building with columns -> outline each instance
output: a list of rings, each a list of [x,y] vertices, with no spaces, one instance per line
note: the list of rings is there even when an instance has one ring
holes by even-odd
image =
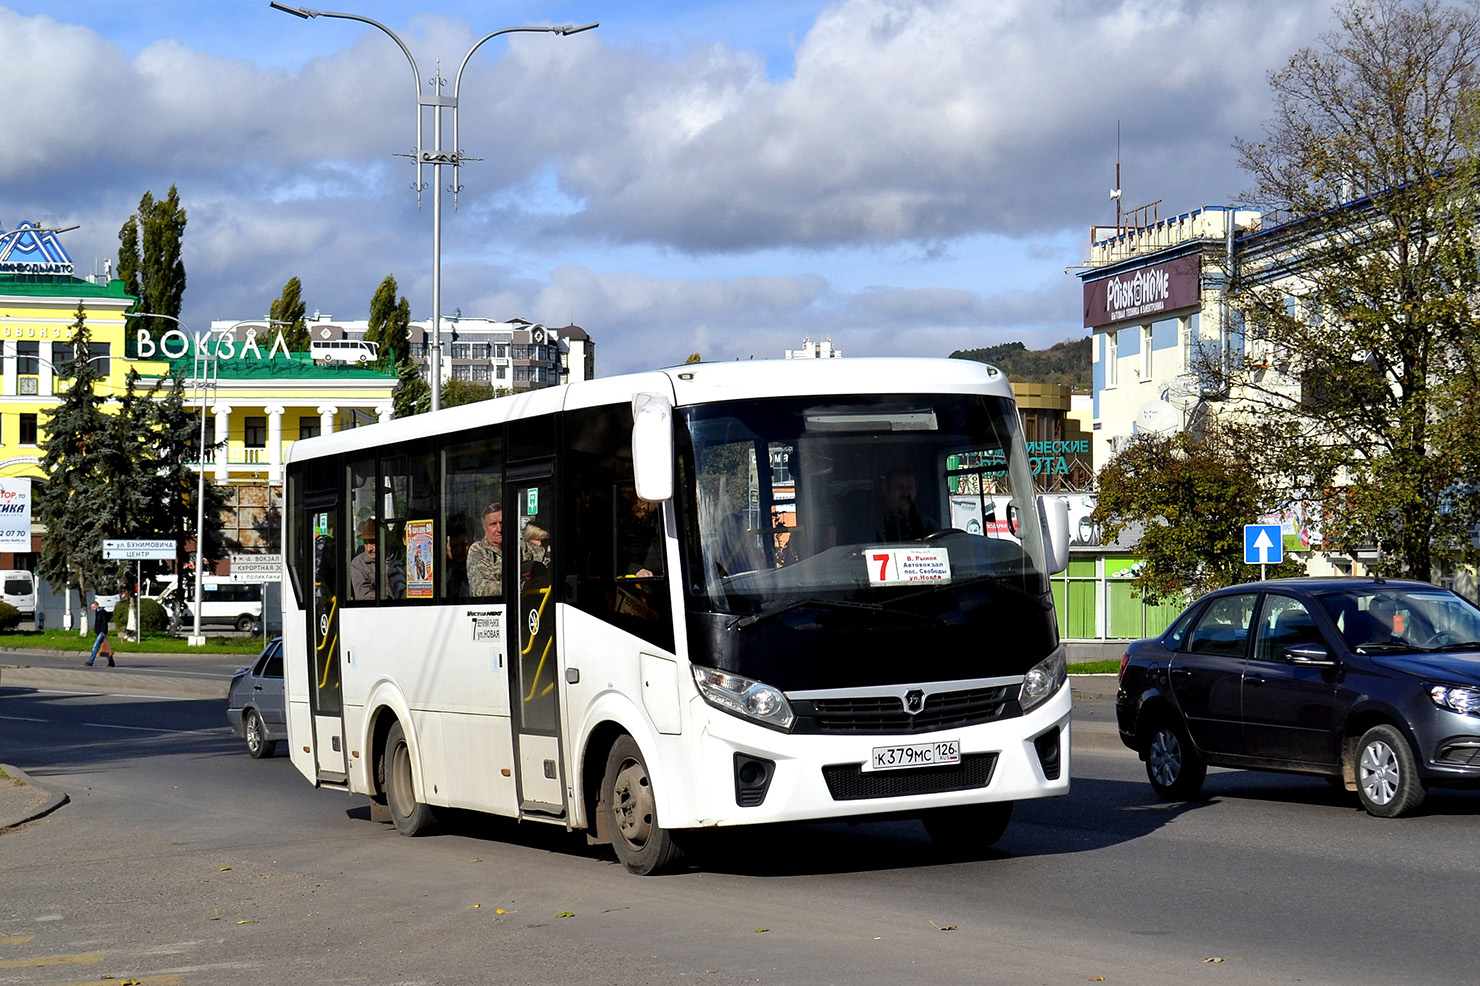
[[[456,380],[485,385],[500,391],[518,392],[593,379],[594,375],[594,342],[580,326],[551,327],[523,319],[498,320],[458,315],[443,316],[441,336],[443,384]],[[368,327],[368,319],[346,320],[316,312],[305,319],[310,338],[316,342],[363,339]],[[430,379],[431,330],[429,321],[413,321],[409,328],[410,354],[421,367],[423,378]],[[268,335],[265,318],[239,322],[213,321],[212,331]]]
[[[142,339],[130,314],[138,301],[107,274],[79,278],[56,232],[24,223],[9,231],[0,230],[0,480],[45,481],[39,463],[47,416],[59,403],[66,384],[56,369],[71,357],[78,310],[84,315],[90,336],[89,358],[100,375],[97,391],[110,397],[122,397],[130,369],[139,371],[142,390],[176,370],[185,379],[186,405],[205,415],[206,449],[223,440],[196,468],[204,468],[208,479],[229,489],[229,506],[220,519],[226,536],[246,551],[275,549],[283,462],[294,441],[390,418],[395,376],[355,365],[316,365],[307,354],[290,354],[273,340],[243,331],[216,334],[230,342],[219,347],[219,360],[202,361],[194,332],[182,324],[158,340]],[[33,521],[28,539],[0,549],[0,568],[34,569],[45,531]]]
[[[179,359],[177,368],[197,395],[186,404],[206,409],[207,478],[230,491],[229,505],[221,519],[225,537],[240,544],[244,551],[276,551],[284,463],[288,449],[296,441],[392,418],[395,375],[372,368],[349,364],[316,365],[307,353],[244,354],[238,348],[229,358],[223,346],[218,366],[197,376],[194,359]]]

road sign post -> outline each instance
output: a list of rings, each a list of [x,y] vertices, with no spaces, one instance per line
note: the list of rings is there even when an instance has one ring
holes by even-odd
[[[1261,566],[1261,579],[1265,578],[1267,564],[1280,565],[1283,560],[1283,534],[1281,524],[1249,524],[1244,526],[1244,560],[1246,564],[1257,564]]]
[[[176,556],[177,546],[175,540],[163,539],[152,540],[146,539],[105,539],[103,543],[103,556],[105,560],[173,560]]]
[[[231,577],[238,582],[256,584],[281,581],[284,557],[280,554],[238,554],[231,556]]]

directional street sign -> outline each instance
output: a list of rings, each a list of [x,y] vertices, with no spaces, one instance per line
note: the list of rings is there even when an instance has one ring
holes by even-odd
[[[240,554],[231,556],[231,576],[234,581],[245,583],[264,583],[281,581],[283,558],[281,554]]]
[[[169,560],[176,558],[176,542],[171,540],[104,539],[104,560]]]
[[[1244,563],[1249,564],[1281,564],[1283,559],[1283,538],[1281,524],[1250,524],[1244,526]]]

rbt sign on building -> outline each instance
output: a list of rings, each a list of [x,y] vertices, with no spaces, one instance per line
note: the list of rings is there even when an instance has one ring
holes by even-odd
[[[29,478],[0,479],[0,551],[29,552],[31,547],[31,482]]]

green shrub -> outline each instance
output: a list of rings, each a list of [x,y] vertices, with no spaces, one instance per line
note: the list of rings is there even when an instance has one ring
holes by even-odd
[[[157,600],[146,598],[138,599],[140,606],[140,625],[141,633],[164,633],[168,626],[168,614],[164,608]]]
[[[21,621],[21,613],[11,604],[0,602],[0,631],[6,631],[13,630]]]

